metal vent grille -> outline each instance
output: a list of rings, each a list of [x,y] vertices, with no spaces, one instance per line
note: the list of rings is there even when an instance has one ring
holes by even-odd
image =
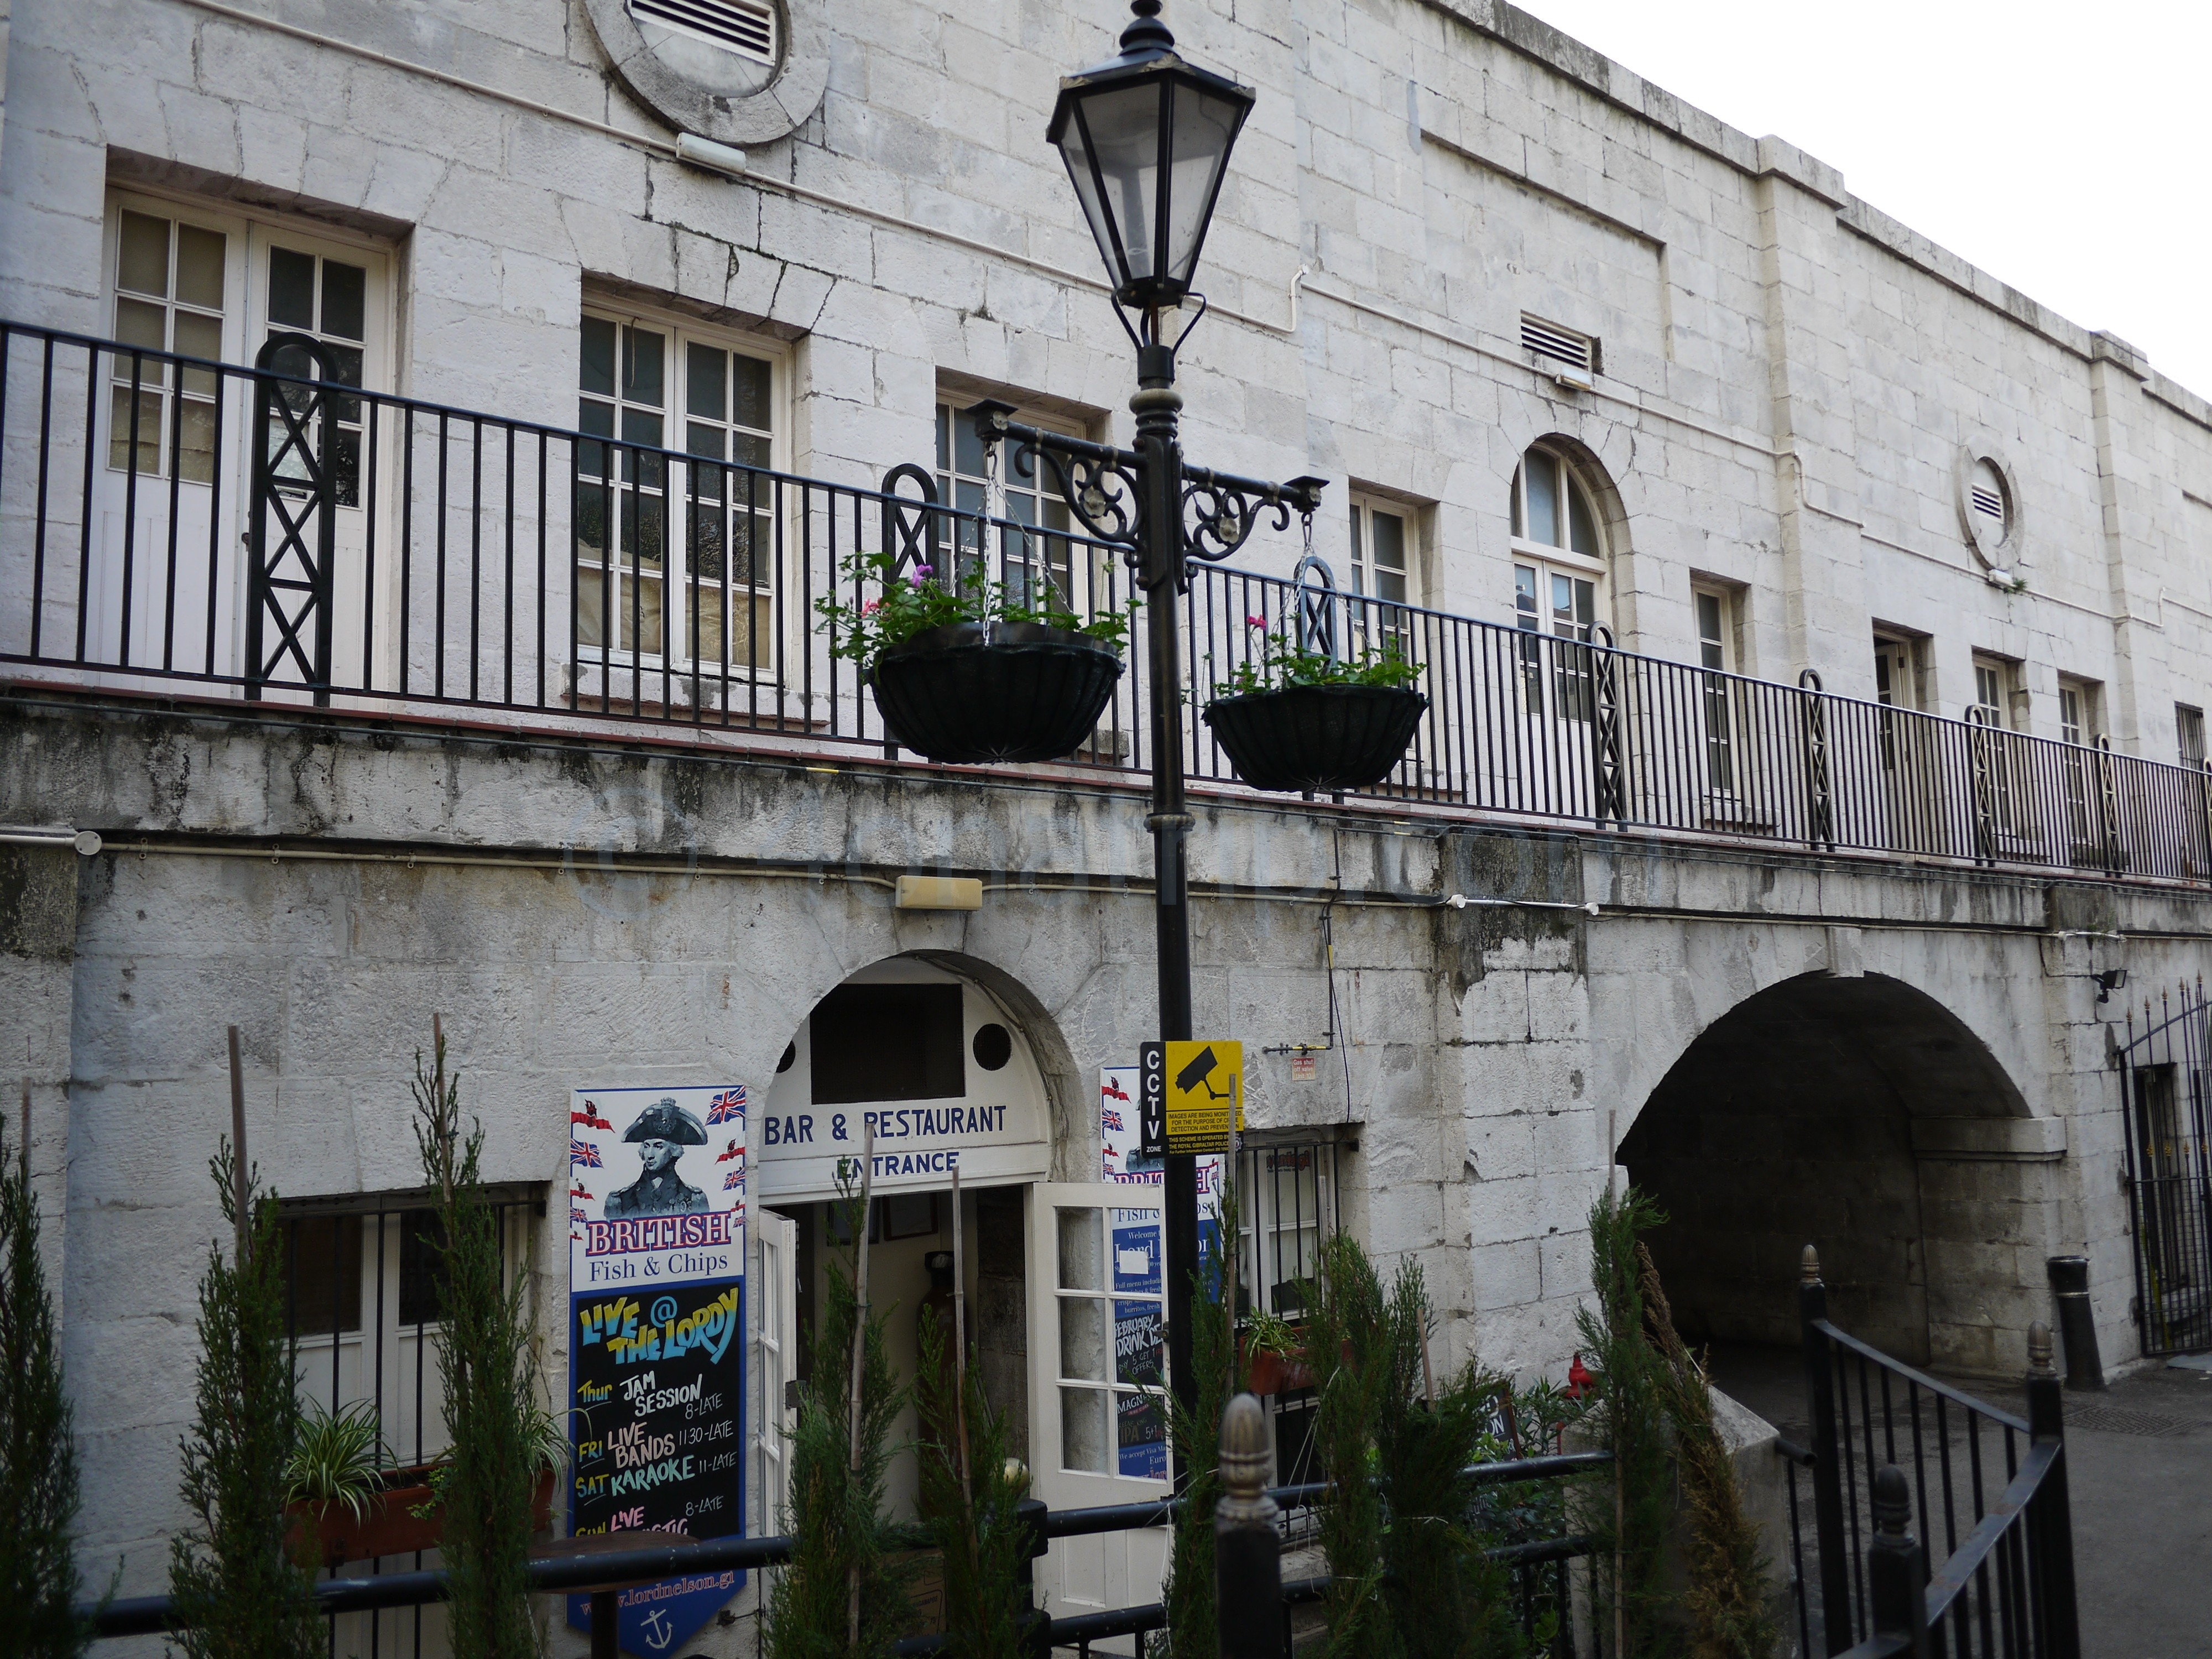
[[[760,62],[774,63],[776,51],[775,26],[776,15],[773,6],[757,0],[629,0],[629,9],[634,17],[656,23]]]
[[[2004,517],[2004,504],[2001,493],[1982,485],[1977,484],[1970,487],[1970,500],[1973,510],[2002,523]]]
[[[1591,337],[1552,325],[1524,313],[1520,320],[1522,347],[1540,361],[1573,379],[1588,382],[1595,373],[1596,343]]]

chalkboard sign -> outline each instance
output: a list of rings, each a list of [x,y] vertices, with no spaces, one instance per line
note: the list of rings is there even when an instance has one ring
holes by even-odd
[[[662,1532],[708,1539],[744,1532],[745,1089],[736,1088],[577,1091],[571,1103],[571,1534]],[[641,1656],[671,1653],[708,1620],[744,1583],[743,1573],[715,1571],[620,1592],[619,1644]],[[569,1597],[570,1623],[588,1630],[588,1597]]]

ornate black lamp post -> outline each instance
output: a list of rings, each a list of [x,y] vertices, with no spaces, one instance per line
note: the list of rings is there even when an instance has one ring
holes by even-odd
[[[1122,32],[1119,58],[1064,79],[1048,137],[1060,151],[1112,283],[1116,313],[1138,350],[1137,444],[1133,453],[1011,422],[1011,406],[987,401],[967,412],[984,445],[1011,441],[1017,472],[1032,477],[1041,459],[1073,514],[1094,537],[1121,550],[1146,600],[1153,793],[1147,823],[1154,836],[1160,1039],[1187,1040],[1193,1035],[1184,837],[1193,822],[1184,799],[1181,648],[1175,599],[1187,587],[1190,560],[1221,561],[1241,546],[1268,509],[1278,530],[1316,510],[1325,480],[1304,476],[1280,484],[1185,467],[1177,430],[1182,398],[1174,387],[1176,351],[1190,329],[1167,341],[1162,321],[1193,298],[1192,280],[1235,139],[1255,99],[1252,89],[1184,62],[1158,15],[1161,0],[1131,0],[1135,20]],[[1192,1403],[1190,1301],[1200,1240],[1194,1157],[1165,1158],[1165,1258],[1170,1376],[1176,1396]],[[1177,1485],[1188,1475],[1178,1456]]]

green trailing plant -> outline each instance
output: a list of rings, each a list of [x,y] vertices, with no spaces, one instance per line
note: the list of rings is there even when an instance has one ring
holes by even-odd
[[[1245,1382],[1237,1350],[1236,1303],[1237,1276],[1233,1245],[1239,1235],[1238,1198],[1233,1180],[1224,1179],[1217,1208],[1218,1247],[1202,1252],[1192,1281],[1191,1319],[1194,1388],[1188,1408],[1167,1390],[1154,1390],[1152,1397],[1165,1415],[1169,1443],[1186,1477],[1173,1523],[1165,1599],[1170,1649],[1176,1659],[1214,1659],[1218,1651],[1213,1522],[1218,1498],[1220,1428],[1223,1408]]]
[[[73,1610],[81,1586],[71,1542],[81,1500],[70,1408],[64,1392],[52,1297],[46,1286],[40,1247],[40,1218],[29,1178],[27,1136],[15,1159],[9,1158],[4,1129],[0,1129],[0,1375],[8,1380],[0,1389],[0,1605],[7,1608],[9,1652],[44,1659],[62,1659],[83,1652],[91,1628]]]
[[[1768,1565],[1760,1550],[1759,1528],[1746,1512],[1731,1459],[1718,1431],[1706,1376],[1675,1329],[1659,1276],[1642,1242],[1635,1246],[1649,1333],[1660,1360],[1658,1376],[1661,1396],[1674,1425],[1680,1480],[1689,1522],[1682,1549],[1686,1586],[1682,1601],[1690,1619],[1691,1659],[1771,1659],[1778,1634],[1767,1598]]]
[[[381,1487],[380,1473],[391,1460],[381,1435],[376,1403],[364,1399],[332,1411],[318,1401],[311,1401],[303,1413],[286,1470],[286,1504],[342,1504],[359,1522]]]
[[[831,653],[868,666],[884,650],[932,629],[986,621],[1036,623],[1086,635],[1092,642],[1119,652],[1125,646],[1137,601],[1085,617],[1075,611],[1050,579],[1036,583],[1035,594],[1021,593],[986,578],[980,562],[949,577],[929,563],[911,563],[902,573],[892,554],[855,552],[841,562],[848,599],[834,592],[817,599],[815,607],[831,633]],[[872,586],[872,597],[859,597]]]
[[[228,1136],[210,1164],[226,1218],[246,1248],[226,1262],[220,1243],[212,1243],[199,1285],[198,1360],[194,1427],[183,1443],[182,1495],[191,1520],[171,1542],[170,1589],[179,1626],[175,1640],[188,1659],[313,1659],[326,1647],[326,1635],[314,1608],[311,1573],[285,1549],[287,1472],[300,1417],[287,1344],[283,1260],[274,1197],[259,1193],[257,1170],[244,1182],[246,1227],[240,1229],[240,1199]]]
[[[1020,1578],[1027,1536],[1017,1508],[1027,1492],[1026,1477],[1011,1456],[1006,1414],[989,1407],[978,1369],[970,1364],[957,1376],[948,1352],[953,1334],[939,1325],[934,1308],[924,1307],[920,1318],[920,1363],[916,1383],[920,1418],[939,1430],[918,1445],[920,1508],[943,1563],[947,1653],[956,1659],[1019,1659],[1027,1602]]]
[[[1420,677],[1421,665],[1405,656],[1397,637],[1385,634],[1379,645],[1363,642],[1355,652],[1334,655],[1307,647],[1293,633],[1287,621],[1270,629],[1262,616],[1247,617],[1247,629],[1252,637],[1248,657],[1233,665],[1226,678],[1214,682],[1216,697],[1237,696],[1300,687],[1407,687]]]
[[[1665,1544],[1671,1522],[1673,1489],[1662,1364],[1646,1331],[1646,1310],[1638,1254],[1638,1237],[1666,1219],[1645,1195],[1632,1187],[1618,1200],[1609,1189],[1600,1196],[1589,1214],[1592,1284],[1595,1304],[1577,1310],[1577,1328],[1591,1361],[1595,1386],[1583,1423],[1591,1443],[1613,1451],[1613,1480],[1583,1488],[1583,1528],[1601,1540],[1595,1559],[1598,1620],[1618,1659],[1667,1659],[1680,1650],[1680,1626],[1670,1616]]]
[[[847,1178],[840,1182],[847,1250],[832,1257],[790,1444],[790,1528],[794,1550],[769,1592],[764,1644],[770,1659],[885,1659],[912,1620],[905,1577],[891,1560],[889,1528],[883,1517],[893,1430],[908,1397],[884,1356],[885,1316],[861,1306],[856,1287],[857,1255],[868,1229],[865,1207]],[[854,1465],[854,1376],[855,1345],[860,1352],[857,1468]]]
[[[435,1491],[444,1515],[441,1542],[448,1576],[448,1626],[453,1650],[482,1659],[526,1659],[538,1650],[526,1567],[534,1519],[540,1389],[522,1274],[507,1274],[497,1217],[480,1176],[483,1127],[476,1122],[463,1137],[459,1079],[447,1073],[444,1037],[439,1031],[430,1066],[416,1054],[415,1133],[426,1182],[434,1192],[440,1237],[434,1241],[441,1333],[438,1351],[444,1417],[452,1442]]]

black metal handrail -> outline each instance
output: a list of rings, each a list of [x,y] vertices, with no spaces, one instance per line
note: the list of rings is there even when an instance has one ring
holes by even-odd
[[[528,722],[618,721],[727,744],[896,756],[860,671],[817,611],[819,600],[872,596],[848,568],[855,555],[981,571],[1033,600],[1049,585],[1081,616],[1121,610],[1133,596],[1118,549],[1071,526],[1024,523],[936,501],[933,471],[907,462],[869,488],[527,419],[515,419],[265,368],[244,368],[60,331],[0,322],[0,659],[21,682],[122,694],[178,693],[447,720],[466,709]],[[1430,702],[1401,765],[1366,795],[1397,806],[2096,876],[2212,884],[2212,793],[2203,770],[1619,650],[1601,627],[1560,635],[1204,564],[1180,600],[1188,664],[1180,732],[1188,775],[1207,787],[1239,787],[1200,713],[1269,634],[1324,628],[1343,651],[1398,644]],[[1135,653],[1091,738],[1066,759],[1097,775],[1130,776],[1149,769],[1143,653]],[[1294,549],[1281,537],[1252,549],[1287,566]]]
[[[641,1545],[634,1549],[533,1557],[527,1565],[529,1585],[535,1593],[561,1593],[618,1583],[645,1583],[705,1572],[766,1568],[787,1564],[794,1547],[792,1537],[781,1534]],[[318,1616],[433,1603],[446,1598],[448,1573],[442,1568],[362,1577],[323,1579],[313,1587]],[[1180,1497],[1149,1503],[1042,1510],[1038,1530],[1046,1540],[1155,1527],[1170,1522],[1186,1501]],[[1567,1478],[1611,1464],[1613,1454],[1600,1450],[1470,1465],[1461,1474],[1471,1486]],[[102,1638],[147,1634],[175,1628],[172,1600],[165,1595],[119,1599],[77,1609]],[[1502,1546],[1489,1552],[1491,1558],[1508,1565],[1550,1562],[1588,1552],[1589,1540],[1564,1538]],[[1317,1502],[1327,1494],[1328,1482],[1270,1488],[1269,1496],[1285,1507]],[[1152,1611],[1133,1607],[1054,1622],[1054,1640],[1060,1644],[1062,1630]],[[923,1545],[927,1536],[918,1526],[898,1529],[892,1540],[902,1547]],[[1091,1630],[1091,1636],[1127,1632],[1130,1626]],[[934,1648],[908,1644],[900,1651],[929,1652]]]
[[[1796,1614],[1804,1650],[1865,1659],[1895,1651],[1947,1650],[1958,1659],[2070,1659],[2079,1652],[2059,1381],[2051,1368],[2049,1330],[2039,1323],[2030,1329],[2027,1418],[2000,1409],[1891,1357],[1831,1322],[1814,1252],[1807,1248],[1799,1292],[1812,1445],[1780,1447],[1789,1462]],[[1802,1461],[1812,1468],[1816,1554],[1808,1569],[1797,1511],[1796,1470]]]

